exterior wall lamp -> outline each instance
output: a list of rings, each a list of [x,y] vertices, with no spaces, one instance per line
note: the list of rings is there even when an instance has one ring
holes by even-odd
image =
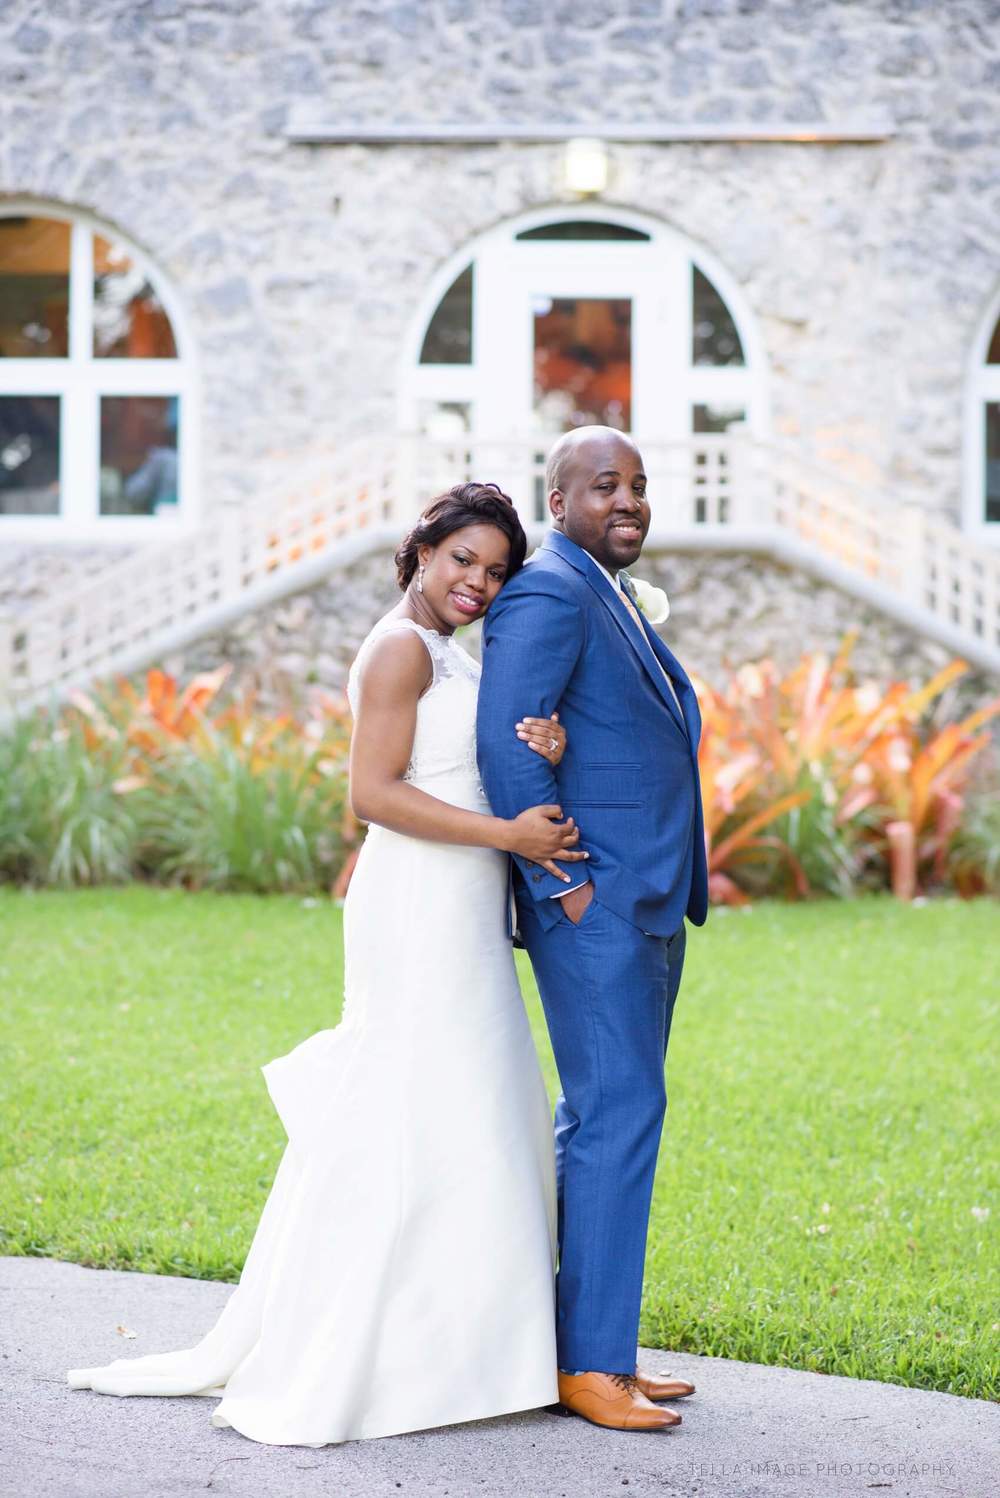
[[[598,195],[607,188],[609,173],[609,161],[607,144],[603,139],[588,137],[572,137],[565,142],[561,168],[561,184],[564,190],[582,197]]]

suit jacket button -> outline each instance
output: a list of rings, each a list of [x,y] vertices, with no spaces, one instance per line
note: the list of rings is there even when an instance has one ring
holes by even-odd
[[[541,875],[537,873],[532,875],[533,882],[540,882]]]

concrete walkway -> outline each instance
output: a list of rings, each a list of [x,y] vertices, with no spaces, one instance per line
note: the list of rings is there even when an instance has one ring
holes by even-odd
[[[684,1354],[642,1353],[643,1366],[668,1369],[696,1383],[696,1394],[675,1403],[684,1423],[666,1434],[622,1434],[541,1411],[416,1434],[317,1449],[264,1446],[208,1424],[213,1402],[202,1398],[116,1398],[67,1388],[65,1369],[192,1345],[209,1328],[231,1291],[229,1285],[93,1269],[58,1261],[0,1257],[0,1493],[3,1498],[183,1498],[203,1492],[225,1498],[499,1498],[662,1498],[666,1495],[813,1498],[926,1498],[942,1494],[989,1498],[1000,1494],[1000,1408],[992,1403],[862,1381]],[[120,1323],[138,1334],[126,1340],[115,1331]]]

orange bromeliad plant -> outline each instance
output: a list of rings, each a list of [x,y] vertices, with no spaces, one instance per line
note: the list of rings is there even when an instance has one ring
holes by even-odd
[[[954,877],[953,852],[966,832],[965,794],[971,768],[991,740],[987,723],[1000,713],[1000,696],[958,721],[928,731],[920,723],[930,705],[969,668],[955,659],[915,691],[906,682],[856,684],[848,662],[857,634],[851,633],[833,657],[809,652],[783,674],[769,658],[734,670],[722,691],[694,678],[703,720],[699,757],[710,896],[715,903],[745,904],[754,892],[806,896],[815,888],[848,895],[862,881],[884,883],[887,863],[894,892],[909,898],[922,874],[940,882]],[[184,688],[163,669],[151,669],[138,689],[121,676],[89,693],[74,691],[55,735],[72,729],[114,793],[153,792],[137,811],[153,820],[158,807],[175,825],[178,858],[200,837],[202,804],[220,817],[238,802],[235,833],[251,857],[254,838],[280,840],[274,829],[281,822],[293,851],[312,838],[322,847],[318,863],[335,896],[344,894],[364,829],[353,818],[345,789],[352,723],[345,696],[313,689],[303,713],[265,709],[253,688],[221,709],[217,697],[233,668],[226,664],[194,676]],[[961,888],[974,892],[982,859],[967,834]],[[969,802],[976,815],[982,796]]]
[[[960,721],[943,726],[921,745],[916,725],[917,713],[942,687],[935,684],[944,677],[950,680],[968,669],[963,662],[954,662],[921,692],[899,697],[892,707],[884,706],[877,728],[866,744],[853,789],[841,809],[845,819],[870,808],[880,808],[888,850],[893,891],[903,899],[915,894],[920,868],[929,864],[936,879],[945,879],[948,850],[960,824],[963,801],[962,792],[974,757],[984,751],[990,743],[990,733],[979,730],[1000,712],[1000,696]]]
[[[182,691],[174,677],[156,667],[146,673],[144,693],[120,676],[91,695],[78,691],[71,695],[71,710],[77,714],[88,750],[95,757],[105,756],[117,767],[112,789],[120,795],[152,789],[169,793],[171,778],[185,754],[205,762],[222,755],[239,761],[250,777],[285,775],[301,786],[328,787],[333,797],[322,791],[336,817],[331,832],[350,860],[363,832],[342,792],[350,743],[350,713],[344,693],[313,693],[308,711],[301,720],[289,711],[272,713],[258,707],[258,691],[254,687],[216,713],[209,712],[233,667],[226,663],[217,669],[196,674]]]
[[[771,859],[787,869],[790,893],[805,895],[814,882],[849,893],[865,861],[888,853],[894,891],[906,898],[914,892],[917,866],[930,862],[935,878],[946,878],[948,850],[961,822],[963,787],[971,761],[990,741],[982,726],[1000,711],[1000,697],[922,742],[918,722],[928,706],[969,668],[955,659],[916,691],[901,681],[882,688],[872,681],[856,686],[847,667],[857,631],[847,634],[833,660],[818,652],[808,653],[784,676],[769,659],[734,670],[724,694],[696,682],[704,724],[699,760],[705,815],[711,898],[737,904],[748,898],[732,878],[732,867]]]
[[[737,826],[731,826],[740,806],[758,790],[768,775],[768,766],[759,749],[750,743],[736,702],[714,691],[703,681],[694,679],[702,717],[702,729],[698,753],[709,880],[709,898],[716,903],[745,905],[749,898],[733,879],[730,869],[765,847],[779,847],[795,865],[794,855],[777,839],[760,837],[762,829],[805,800],[808,793],[796,793],[774,800]],[[798,884],[798,869],[792,870]],[[727,824],[731,830],[721,836]]]
[[[183,740],[195,737],[204,724],[206,710],[232,671],[231,664],[225,664],[214,670],[196,674],[179,695],[176,679],[159,668],[151,668],[146,674],[146,691],[142,697],[126,677],[119,676],[92,696],[78,689],[69,694],[69,704],[83,716],[88,741],[94,747],[110,739],[122,737],[141,751],[154,753],[161,749],[165,739]]]

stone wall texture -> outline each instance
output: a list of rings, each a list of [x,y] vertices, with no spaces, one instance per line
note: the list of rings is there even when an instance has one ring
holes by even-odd
[[[646,552],[633,572],[667,590],[671,614],[658,630],[687,670],[721,689],[730,671],[749,661],[771,658],[784,671],[795,665],[805,648],[835,655],[848,631],[858,631],[850,660],[859,680],[925,682],[953,656],[948,651],[887,621],[884,616],[831,587],[756,555]],[[352,658],[372,623],[400,599],[390,552],[382,549],[313,588],[276,603],[165,657],[163,665],[181,680],[228,661],[233,667],[220,700],[225,702],[252,688],[261,707],[300,712],[313,695],[342,692]],[[945,705],[950,713],[978,706],[994,693],[997,685],[973,670],[950,690]],[[468,648],[478,654],[479,625],[463,633]]]
[[[92,211],[143,246],[175,288],[197,349],[203,405],[200,481],[206,504],[254,491],[255,469],[275,451],[306,454],[349,435],[394,427],[400,349],[430,278],[453,253],[488,228],[526,210],[560,205],[558,145],[330,147],[290,144],[284,133],[293,105],[312,105],[341,122],[554,119],[713,123],[823,120],[832,126],[879,114],[897,133],[876,145],[715,144],[614,145],[607,205],[645,211],[712,252],[737,280],[759,329],[767,361],[773,430],[815,454],[958,517],[963,396],[972,336],[1000,282],[1000,0],[475,0],[270,0],[0,0],[0,202],[20,196]],[[12,548],[0,563],[0,603],[22,603],[101,563],[92,552]],[[734,568],[706,559],[703,565],[737,610],[749,564],[733,587]]]

